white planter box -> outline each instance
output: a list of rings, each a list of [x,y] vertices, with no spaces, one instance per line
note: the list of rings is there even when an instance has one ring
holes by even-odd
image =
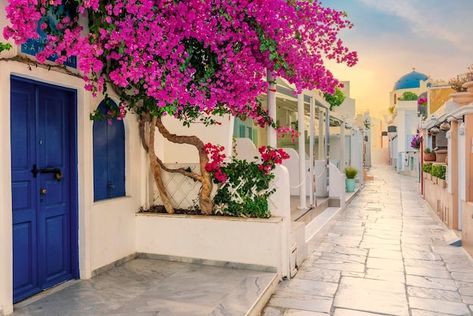
[[[249,219],[228,217],[208,216],[170,215],[165,214],[137,213],[136,218],[136,251],[140,253],[160,255],[173,257],[194,258],[200,260],[205,260],[271,267],[278,271],[282,277],[285,273],[285,263],[288,259],[287,255],[284,255],[287,248],[287,231],[282,217],[274,217],[267,219]]]

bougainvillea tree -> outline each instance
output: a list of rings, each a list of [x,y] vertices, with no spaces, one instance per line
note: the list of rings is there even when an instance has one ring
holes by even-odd
[[[121,119],[129,111],[139,118],[143,143],[148,152],[155,180],[166,210],[172,213],[173,209],[161,177],[162,170],[183,174],[203,183],[199,196],[201,210],[208,215],[212,210],[212,179],[206,168],[209,161],[205,145],[197,136],[178,136],[168,131],[162,121],[163,115],[172,115],[187,124],[199,120],[207,124],[212,124],[214,115],[228,114],[252,118],[261,126],[275,125],[258,101],[257,96],[265,92],[268,85],[265,79],[268,71],[275,77],[283,77],[296,86],[298,91],[318,89],[326,93],[334,93],[338,82],[324,64],[327,59],[353,66],[357,60],[357,55],[344,46],[339,37],[340,30],[353,27],[344,13],[323,6],[319,1],[293,0],[119,0],[112,1],[91,0],[11,0],[6,11],[11,24],[3,30],[4,36],[20,44],[31,38],[38,38],[37,27],[47,34],[47,43],[37,58],[39,62],[46,62],[47,58],[55,57],[58,64],[75,55],[87,89],[93,92],[106,94],[112,89],[121,101],[118,109],[105,113],[93,113],[94,118],[112,115]],[[197,148],[200,158],[200,174],[181,169],[168,169],[156,156],[153,145],[156,127],[166,139],[173,142],[193,145]]]

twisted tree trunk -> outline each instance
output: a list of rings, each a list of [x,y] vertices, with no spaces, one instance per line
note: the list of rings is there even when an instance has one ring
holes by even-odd
[[[209,159],[205,151],[203,142],[197,136],[182,136],[170,133],[164,125],[161,118],[156,118],[156,125],[160,133],[170,142],[181,144],[188,144],[194,146],[198,150],[200,170],[200,176],[193,173],[189,176],[195,180],[200,181],[202,185],[199,194],[199,202],[201,210],[204,214],[209,215],[212,213],[213,207],[213,203],[211,197],[212,188],[213,186],[210,174],[206,171],[205,167],[209,161]],[[179,171],[173,170],[177,173]]]
[[[147,149],[150,162],[150,166],[153,173],[153,176],[160,195],[162,201],[167,213],[172,214],[174,213],[174,209],[163,182],[162,177],[162,173],[160,164],[158,162],[158,158],[155,153],[154,147],[155,139],[155,134],[156,118],[153,118],[149,124],[148,133],[148,142],[144,148]],[[142,138],[143,146],[146,142],[146,139],[144,139],[144,132]],[[144,126],[140,126],[140,130],[144,130]],[[141,121],[139,125],[143,124]]]

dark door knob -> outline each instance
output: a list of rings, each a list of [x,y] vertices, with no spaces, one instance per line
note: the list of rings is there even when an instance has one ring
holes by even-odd
[[[47,193],[47,189],[45,188],[41,188],[40,191],[40,195],[45,196]]]

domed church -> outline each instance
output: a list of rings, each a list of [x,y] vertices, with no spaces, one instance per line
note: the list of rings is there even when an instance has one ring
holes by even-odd
[[[392,106],[396,106],[399,100],[405,92],[410,92],[414,93],[419,96],[421,94],[427,91],[431,85],[431,81],[428,75],[418,72],[414,68],[411,72],[404,75],[398,80],[394,83],[393,91],[391,92],[390,105]]]

